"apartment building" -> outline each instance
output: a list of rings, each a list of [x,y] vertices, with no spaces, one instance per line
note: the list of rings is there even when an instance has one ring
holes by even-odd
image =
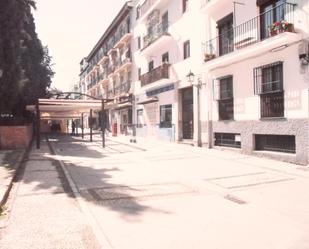
[[[81,90],[93,96],[114,99],[108,107],[109,111],[110,123],[117,123],[119,131],[128,130],[123,127],[133,127],[137,136],[141,136],[177,142],[186,142],[199,146],[233,149],[246,154],[253,154],[301,164],[308,164],[309,142],[308,126],[309,110],[308,104],[309,64],[308,46],[309,36],[309,4],[307,0],[243,0],[239,1],[221,0],[134,0],[123,8],[86,59],[81,62]],[[120,32],[121,23],[127,24],[126,32]],[[125,63],[118,62],[123,56]]]
[[[116,127],[117,133],[125,133],[127,129],[132,123],[132,97],[131,70],[132,65],[131,56],[131,40],[132,36],[131,29],[131,12],[132,6],[129,0],[124,5],[87,57],[80,62],[80,81],[81,91],[86,94],[99,99],[108,99],[110,100],[105,107],[106,113],[106,121],[107,129],[111,129],[111,126]],[[94,127],[99,127],[99,113],[94,113],[92,121]]]
[[[192,88],[192,83],[187,81],[186,75],[192,70],[198,70],[202,64],[201,54],[202,26],[201,18],[196,22],[196,16],[202,17],[200,10],[200,4],[194,1],[174,0],[149,0],[143,1],[135,0],[133,3],[133,11],[132,22],[134,29],[133,33],[134,37],[133,51],[133,70],[135,73],[133,79],[135,83],[135,119],[137,136],[147,136],[169,141],[179,141],[188,140],[194,143],[196,135],[194,131],[195,121],[196,115],[194,115],[194,93],[196,90]],[[195,28],[195,32],[192,32],[192,23],[199,23]]]
[[[295,1],[272,0],[242,1],[234,2],[227,0],[213,0],[209,1],[202,1],[201,12],[204,13],[206,33],[206,38],[204,44],[204,62],[202,70],[209,94],[209,119],[211,123],[211,145],[217,147],[233,147],[244,153],[271,157],[281,160],[304,164],[308,163],[309,142],[308,131],[308,88],[309,84],[308,55],[309,21],[308,16],[308,1],[303,0]]]

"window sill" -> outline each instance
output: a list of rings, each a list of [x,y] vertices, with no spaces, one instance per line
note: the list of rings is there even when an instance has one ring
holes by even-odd
[[[262,155],[268,155],[281,156],[292,157],[296,157],[296,153],[281,152],[277,151],[260,150],[259,150],[254,150],[253,153]]]
[[[220,122],[233,122],[236,120],[234,119],[228,119],[224,120],[222,119],[217,120]]]
[[[288,119],[285,117],[262,117],[261,116],[260,121],[273,121],[274,120],[285,121]]]

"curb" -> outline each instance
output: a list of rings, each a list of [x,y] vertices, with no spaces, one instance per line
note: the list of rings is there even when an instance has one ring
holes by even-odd
[[[14,182],[18,181],[17,180],[18,174],[21,167],[28,155],[32,147],[32,141],[31,141],[28,146],[22,153],[19,157],[16,163],[17,165],[17,166],[14,171],[15,171],[12,177],[8,180],[9,182],[3,196],[0,196],[0,212],[3,211],[3,208],[7,201],[11,190],[13,186]]]
[[[102,249],[112,249],[113,247],[111,243],[108,239],[102,228],[100,226],[92,214],[79,192],[78,188],[75,183],[66,167],[65,163],[61,160],[57,159],[56,161],[59,162],[60,165],[66,179],[72,191],[72,193],[77,202],[80,207],[81,210],[85,215],[87,219],[86,220],[89,224],[91,228],[98,243]],[[49,142],[48,137],[46,140],[52,154],[57,155],[57,154],[53,147],[51,142]]]

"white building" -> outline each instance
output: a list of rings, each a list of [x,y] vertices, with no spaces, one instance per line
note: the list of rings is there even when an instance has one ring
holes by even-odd
[[[241,152],[271,157],[307,165],[309,148],[308,141],[308,90],[309,82],[308,59],[308,36],[309,32],[308,1],[257,0],[245,1],[234,5],[232,1],[223,0],[204,1],[201,9],[203,13],[206,26],[206,36],[204,50],[204,58],[205,62],[202,69],[209,94],[210,131],[212,135],[211,145],[220,146],[228,146],[238,148]]]
[[[241,0],[236,2],[229,0],[133,0],[130,12],[130,37],[127,41],[132,55],[132,60],[126,78],[132,80],[130,104],[131,126],[136,128],[136,135],[177,142],[187,142],[200,146],[234,148],[242,153],[255,154],[303,164],[308,164],[309,142],[308,126],[309,110],[308,88],[309,80],[308,58],[309,22],[309,4],[307,0]],[[119,70],[98,81],[94,79],[97,71],[105,67],[105,61],[110,61],[114,49],[119,55],[120,47],[116,44],[109,45],[110,30],[107,31],[87,58],[89,74],[84,82],[89,82],[87,92],[94,96],[102,86],[106,97],[114,90],[120,77]],[[111,120],[116,117],[117,123],[125,123],[121,113],[114,115],[111,111]],[[104,56],[93,62],[92,61],[101,46]]]
[[[147,0],[145,1],[134,1],[133,32],[135,41],[133,59],[135,71],[135,88],[137,135],[149,136],[171,141],[191,140],[192,142],[197,140],[195,132],[197,124],[195,121],[194,108],[193,87],[186,77],[190,70],[196,71],[202,66],[201,45],[202,38],[201,34],[203,29],[199,3],[180,0],[169,1],[159,0],[155,1]],[[192,27],[193,23],[199,24],[194,27],[194,33]]]

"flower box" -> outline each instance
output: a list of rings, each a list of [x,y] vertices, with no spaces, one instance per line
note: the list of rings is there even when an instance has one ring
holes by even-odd
[[[209,54],[205,53],[204,56],[204,60],[205,62],[211,60],[215,58],[215,54]]]

